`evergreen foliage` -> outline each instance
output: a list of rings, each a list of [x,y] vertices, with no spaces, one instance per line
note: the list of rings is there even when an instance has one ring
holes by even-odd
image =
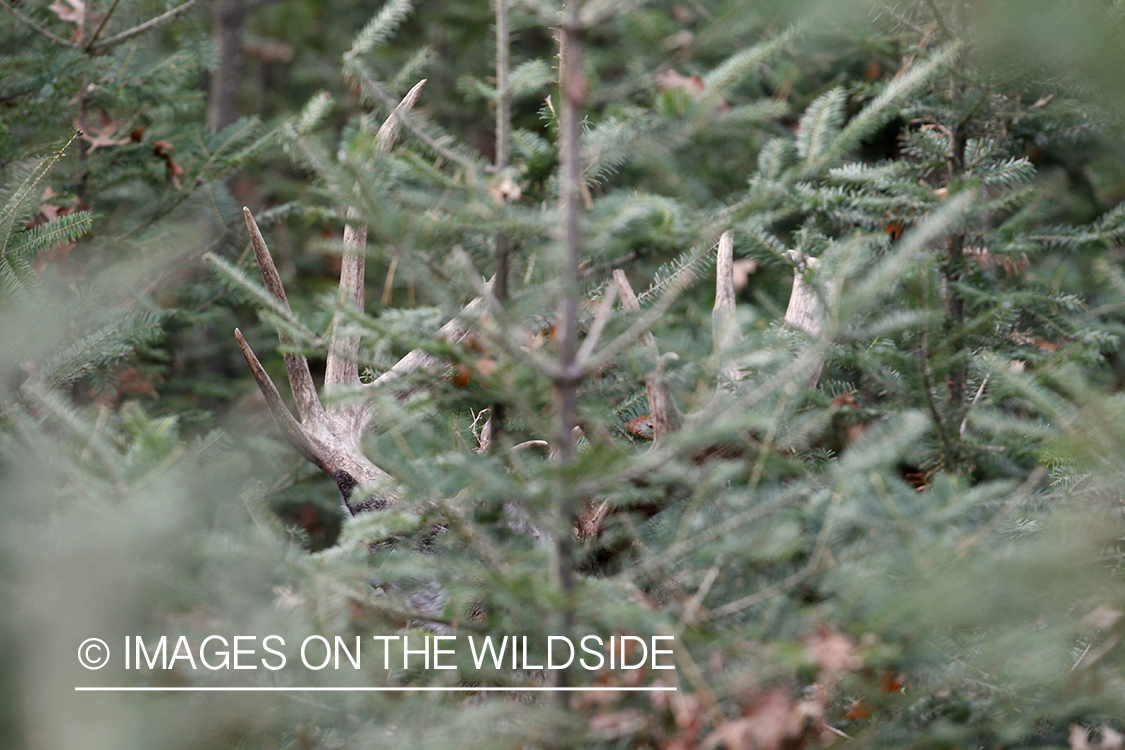
[[[1121,490],[1125,437],[1117,359],[1124,295],[1125,209],[1101,198],[1079,211],[1060,205],[1053,161],[1084,166],[1117,125],[1079,78],[997,63],[972,5],[961,0],[886,4],[862,32],[749,11],[739,2],[668,4],[494,2],[496,24],[517,30],[498,67],[449,71],[420,43],[412,3],[389,0],[343,49],[342,80],[265,129],[251,119],[208,133],[187,104],[206,47],[182,20],[150,47],[134,43],[125,11],[154,10],[147,2],[112,3],[66,38],[63,13],[21,14],[4,33],[22,34],[2,91],[35,115],[6,126],[0,206],[0,349],[17,354],[3,366],[0,401],[0,663],[0,729],[9,747],[634,747],[777,750],[831,743],[884,747],[1120,747],[1124,706]],[[339,341],[356,341],[361,382],[323,388],[325,410],[367,409],[376,427],[361,447],[394,482],[392,507],[287,526],[278,511],[323,506],[336,489],[278,438],[261,409],[228,404],[225,430],[165,394],[155,405],[90,396],[131,371],[182,355],[175,333],[209,317],[232,329],[236,317],[275,383],[300,354],[317,370]],[[283,636],[290,665],[280,670],[125,669],[119,655],[103,673],[79,669],[73,651],[85,638],[185,638]],[[289,303],[258,281],[226,179],[277,142],[307,190],[256,215],[289,287]],[[297,226],[366,228],[367,312],[341,293],[289,283],[310,258],[283,249]],[[675,670],[543,669],[549,636],[672,636]],[[451,692],[101,696],[70,691],[86,686],[452,688]],[[364,643],[362,668],[302,669],[293,646],[316,634]],[[473,664],[468,637],[526,636],[523,668]],[[152,248],[162,241],[207,259],[207,278],[191,266],[162,306],[153,299],[168,265]],[[451,91],[501,112],[495,146],[452,117]],[[86,133],[76,160],[28,157],[42,138],[68,131],[76,107]],[[403,647],[456,635],[453,669],[424,669]],[[83,238],[80,276],[35,269],[35,261]],[[32,227],[48,179],[75,211]],[[476,688],[615,687],[622,691],[499,695]],[[322,239],[323,264],[350,263],[351,244]],[[387,489],[339,485],[345,501]],[[427,75],[417,106],[398,104]],[[127,111],[147,128],[125,139]],[[456,2],[456,12],[481,21],[483,10]],[[448,335],[452,318],[472,333]]]

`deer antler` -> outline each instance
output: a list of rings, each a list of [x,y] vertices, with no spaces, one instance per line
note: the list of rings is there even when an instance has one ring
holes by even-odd
[[[795,262],[794,274],[791,295],[784,318],[786,324],[804,332],[813,338],[820,337],[825,325],[825,312],[815,289],[804,280],[803,273],[806,268],[815,268],[819,266],[819,258],[807,256],[795,249],[788,252],[789,257]],[[806,371],[806,383],[808,388],[815,388],[818,381],[825,362],[821,356]]]
[[[289,443],[303,456],[335,480],[348,510],[353,514],[369,509],[387,507],[395,502],[393,495],[373,496],[357,503],[352,502],[351,495],[356,485],[376,482],[383,484],[391,477],[373,464],[362,452],[361,438],[369,420],[369,410],[358,406],[333,404],[326,410],[318,397],[306,358],[303,354],[289,353],[284,355],[287,374],[299,417],[295,418],[283,401],[281,395],[241,333],[237,328],[235,336],[272,416]],[[289,305],[272,257],[249,209],[243,209],[256,258],[268,291],[288,310]],[[353,361],[348,365],[341,353],[350,342],[339,343],[335,325],[329,350],[330,362],[335,361],[326,371],[325,391],[340,385],[358,381],[358,367]],[[279,326],[278,335],[282,348],[295,349],[296,341]],[[361,256],[355,263],[362,269],[363,261]]]
[[[331,404],[326,408],[318,396],[305,355],[294,353],[284,355],[287,375],[297,409],[297,418],[290,412],[276,387],[238,329],[235,336],[270,412],[286,439],[300,454],[335,480],[350,514],[388,507],[396,502],[389,475],[373,463],[362,451],[362,437],[370,425],[374,410],[363,405]],[[349,208],[344,235],[344,245],[339,292],[341,301],[362,311],[364,304],[366,226],[356,224],[357,213]],[[330,393],[342,386],[358,386],[357,338],[341,335],[342,321],[338,314],[332,322],[326,365],[325,392]],[[287,311],[289,306],[277,269],[260,230],[249,209],[244,208],[245,219],[259,268],[267,289]],[[378,147],[385,152],[391,148],[399,128],[399,117],[415,104],[424,84],[425,79],[413,87],[387,119],[376,135]],[[429,368],[437,363],[436,357],[414,350],[370,386],[378,387],[411,371]],[[449,339],[458,340],[468,334],[468,326],[455,319],[440,330]],[[357,486],[370,484],[388,488],[357,502],[352,502],[352,493]],[[297,341],[280,326],[277,334],[283,348],[295,350]]]
[[[682,424],[682,417],[677,408],[664,374],[664,362],[660,357],[654,335],[649,331],[645,331],[640,338],[639,343],[657,363],[656,368],[645,375],[646,391],[650,409],[649,416],[653,429],[654,442],[660,442],[664,436],[678,430]],[[619,269],[613,272],[614,281],[624,309],[630,312],[637,312],[641,309],[639,302],[624,272]]]

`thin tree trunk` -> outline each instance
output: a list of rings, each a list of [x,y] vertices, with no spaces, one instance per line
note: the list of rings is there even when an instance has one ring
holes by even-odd
[[[569,0],[560,32],[561,86],[560,118],[561,170],[561,228],[562,260],[560,269],[563,287],[556,325],[559,343],[560,374],[555,382],[557,421],[556,448],[559,463],[564,467],[574,463],[577,457],[577,391],[579,376],[577,361],[577,320],[580,249],[581,241],[579,215],[581,196],[581,110],[585,97],[585,82],[582,70],[580,25],[579,20],[580,0]],[[577,517],[579,498],[575,496],[572,485],[565,477],[560,492],[555,538],[553,575],[555,584],[563,596],[564,604],[558,625],[559,635],[568,635],[573,626],[573,603],[569,600],[574,588],[574,545],[573,530]],[[558,679],[560,687],[567,683],[566,671],[559,671]]]
[[[497,97],[495,158],[494,165],[498,177],[502,177],[509,164],[511,117],[511,92],[509,82],[510,58],[510,41],[508,0],[494,0],[496,27],[496,59]],[[496,299],[503,305],[509,297],[509,273],[511,250],[510,239],[506,230],[500,229],[495,236],[495,271],[493,288]],[[505,427],[505,403],[498,401],[492,404],[487,428],[490,444],[494,450],[502,450],[502,439]],[[506,202],[506,197],[502,195],[501,200]]]
[[[243,0],[216,0],[212,8],[212,35],[218,54],[218,64],[211,77],[208,107],[208,126],[213,130],[220,130],[234,122],[240,117],[240,86],[244,64],[243,55],[243,41],[246,10]]]
[[[952,343],[961,335],[965,316],[965,302],[955,286],[964,278],[965,270],[964,246],[965,236],[962,231],[948,237],[943,272],[946,287],[945,308],[947,333]],[[965,166],[966,135],[964,125],[958,121],[950,130],[950,152],[948,161],[947,188],[951,189],[955,182],[961,179]],[[948,399],[952,417],[959,419],[958,415],[964,400],[966,369],[959,350],[953,351],[954,362],[948,377]],[[955,105],[960,102],[960,84],[955,78],[952,83],[952,100]]]

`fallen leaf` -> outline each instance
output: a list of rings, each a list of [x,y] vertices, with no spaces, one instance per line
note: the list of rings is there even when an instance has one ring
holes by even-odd
[[[705,86],[703,79],[698,75],[685,76],[674,69],[670,69],[659,74],[656,79],[657,87],[661,90],[681,90],[696,96],[703,93]]]
[[[805,639],[805,646],[811,660],[820,668],[822,675],[829,677],[837,677],[843,673],[856,670],[863,666],[855,643],[845,635],[826,628],[823,628],[815,634]]]
[[[740,259],[734,261],[732,265],[732,271],[733,281],[735,292],[743,289],[748,283],[748,277],[756,272],[760,265],[759,259]]]
[[[635,437],[645,440],[653,440],[654,438],[652,421],[646,413],[629,421],[625,425],[625,430]]]
[[[108,120],[104,118],[101,127],[88,126],[80,136],[82,140],[88,143],[87,153],[91,153],[100,147],[108,147],[122,145],[131,142],[131,138],[127,136],[122,138],[115,138],[117,124],[116,120]],[[77,122],[74,124],[81,130]]]
[[[173,144],[166,140],[161,139],[153,142],[152,148],[155,155],[165,161],[167,178],[177,190],[181,188],[181,182],[179,176],[184,174],[185,170],[172,158],[171,153],[175,148]]]
[[[509,176],[506,176],[497,182],[494,182],[488,185],[487,190],[490,195],[496,203],[500,204],[517,201],[522,197],[522,191],[518,184]]]
[[[865,720],[871,717],[873,712],[870,706],[861,698],[853,701],[850,704],[844,718],[849,721],[860,721]]]
[[[904,675],[900,673],[886,672],[880,673],[880,688],[883,692],[892,693],[899,693],[904,689],[905,683]]]
[[[686,76],[673,69],[658,74],[656,81],[658,89],[662,91],[682,91],[694,99],[700,99],[705,92],[706,86],[702,78],[696,74]],[[722,112],[730,109],[730,104],[722,97],[718,97],[716,111]]]
[[[616,732],[620,732],[626,729],[638,729],[644,726],[646,722],[645,715],[637,709],[628,709],[618,712],[594,715],[588,721],[589,729]]]
[[[65,21],[72,22],[78,25],[80,30],[83,25],[86,7],[84,0],[66,0],[66,4],[57,0],[47,7],[56,14],[60,20]]]
[[[726,721],[714,729],[701,746],[701,750],[712,750],[723,744],[728,750],[778,750],[783,747],[797,747],[805,733],[809,717],[803,705],[794,701],[788,689],[778,687],[760,696],[748,706],[744,717]]]

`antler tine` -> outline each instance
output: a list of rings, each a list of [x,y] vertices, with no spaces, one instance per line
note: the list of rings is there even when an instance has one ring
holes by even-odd
[[[322,417],[324,410],[319,400],[306,357],[300,354],[291,353],[284,355],[287,374],[300,419],[304,422]],[[290,309],[277,269],[259,228],[250,210],[244,207],[244,215],[259,268],[268,291],[283,304],[286,310]],[[285,347],[296,348],[296,341],[279,326],[278,331],[279,342]],[[244,356],[249,351],[248,347],[243,352]],[[271,381],[270,386],[277,392]],[[259,386],[265,389],[259,380]]]
[[[343,237],[344,253],[342,257],[339,296],[341,302],[363,311],[365,291],[365,263],[367,226],[357,223],[360,214],[353,208],[349,208]],[[358,342],[356,338],[340,336],[338,330],[342,323],[341,317],[338,313],[333,320],[326,364],[325,387],[330,389],[338,385],[356,385],[360,383],[357,358]],[[392,147],[400,128],[400,118],[414,106],[427,80],[423,79],[411,89],[396,108],[392,111],[376,134],[377,149],[385,153]]]
[[[736,344],[741,339],[741,332],[737,323],[733,274],[733,240],[731,231],[721,233],[718,245],[716,281],[716,296],[712,314],[713,336],[713,345],[715,354],[721,356]],[[741,375],[736,365],[728,364],[724,366],[724,373],[731,382],[740,381]]]
[[[713,322],[715,329],[716,346],[723,349],[730,345],[739,332],[735,318],[735,290],[733,276],[733,241],[731,231],[721,233],[718,245],[716,283],[716,295],[713,310]]]
[[[672,397],[670,388],[663,376],[663,364],[658,361],[657,367],[645,375],[646,392],[649,403],[649,418],[653,425],[654,441],[659,441],[666,435],[679,429],[683,420]],[[624,309],[631,312],[640,312],[640,304],[623,270],[618,269],[613,272],[614,281]],[[646,331],[639,337],[641,345],[650,350],[654,359],[660,360],[654,336],[650,331]]]
[[[824,329],[825,315],[821,302],[814,287],[804,281],[802,271],[806,268],[816,268],[819,264],[819,258],[807,256],[797,250],[791,250],[788,254],[796,263],[790,300],[784,318],[785,324],[803,331],[813,338],[820,336]],[[825,362],[821,357],[811,367],[807,382],[808,388],[814,388],[818,381]]]
[[[265,398],[268,409],[289,443],[294,446],[302,456],[324,471],[331,473],[331,471],[313,448],[310,438],[285,405],[277,388],[244,338],[240,330],[236,327],[235,336],[240,349],[260,390]]]
[[[339,298],[342,303],[351,305],[360,311],[364,310],[366,225],[356,226],[349,222],[344,229],[344,253],[341,264]],[[357,358],[358,340],[354,337],[339,336],[339,328],[342,322],[341,316],[338,312],[333,319],[326,364],[325,385],[327,390],[337,385],[356,385],[360,384]],[[357,215],[355,210],[348,208],[348,219],[353,220]]]
[[[384,152],[390,151],[401,127],[401,117],[412,109],[428,79],[422,79],[406,94],[398,106],[393,110],[377,133],[376,138],[377,147]]]

